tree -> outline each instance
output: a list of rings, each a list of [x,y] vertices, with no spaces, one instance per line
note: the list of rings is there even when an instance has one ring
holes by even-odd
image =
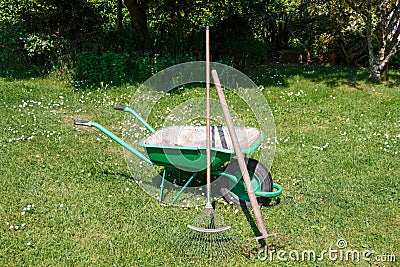
[[[385,79],[388,69],[390,59],[397,53],[400,42],[400,0],[371,0],[367,1],[351,0],[347,0],[354,10],[362,16],[366,25],[369,56],[370,78],[377,79]]]
[[[147,18],[148,0],[124,0],[124,2],[129,12],[130,16],[134,29],[135,32],[140,42],[139,47],[145,48],[148,46],[149,42],[148,24]]]

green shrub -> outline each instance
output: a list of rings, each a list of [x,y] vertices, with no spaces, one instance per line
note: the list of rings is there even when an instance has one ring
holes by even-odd
[[[400,67],[400,52],[397,52],[393,57],[390,63],[390,65],[392,65],[398,68]]]
[[[164,69],[177,64],[197,60],[194,57],[187,55],[179,57],[173,57],[169,55],[152,54],[148,52],[143,53],[135,52],[131,54],[125,53],[121,54],[109,51],[99,55],[93,52],[83,52],[79,54],[75,71],[75,86],[84,86],[89,87],[101,84],[119,85],[125,82],[142,82],[151,77],[151,76]]]
[[[52,69],[56,61],[57,51],[57,45],[51,36],[41,33],[28,33],[24,28],[19,25],[2,25],[0,33],[0,42],[1,46],[0,55],[0,72],[2,76],[22,76],[27,72],[32,74],[36,74],[46,72]]]
[[[29,75],[36,75],[46,73],[53,69],[57,66],[58,58],[57,59],[63,40],[58,38],[53,34],[48,33],[44,31],[35,31],[31,30],[29,23],[21,21],[12,21],[0,20],[0,75],[4,76],[23,77]]]
[[[23,55],[20,43],[19,44],[17,35],[12,27],[1,26],[0,31],[0,43],[1,47],[0,52],[0,71],[2,75],[11,74],[19,65],[23,66],[22,61],[23,63]]]
[[[101,83],[109,84],[118,85],[124,82],[126,77],[127,69],[127,64],[128,54],[119,54],[112,52],[106,52],[100,55],[98,55],[93,52],[82,52],[79,56],[77,64],[75,79],[77,84],[81,85],[83,84],[88,86],[95,85]]]
[[[147,52],[145,53],[133,53],[130,59],[130,63],[129,67],[131,71],[129,75],[133,80],[141,82],[147,79],[158,72],[164,69],[177,64],[185,62],[194,61],[197,59],[192,56],[188,55],[178,56],[172,56],[167,54],[165,55],[161,55],[157,53],[153,54]]]

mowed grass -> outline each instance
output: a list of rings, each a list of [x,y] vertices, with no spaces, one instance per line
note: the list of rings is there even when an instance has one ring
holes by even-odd
[[[156,199],[148,195],[137,185],[125,163],[122,148],[94,129],[73,126],[73,119],[85,119],[98,121],[120,136],[125,114],[113,110],[114,104],[128,105],[138,85],[130,85],[109,88],[75,89],[70,82],[52,77],[14,81],[0,80],[0,117],[1,123],[0,164],[0,265],[7,266],[232,266],[378,266],[377,255],[395,255],[397,259],[386,262],[385,266],[396,266],[400,260],[400,160],[400,72],[393,71],[388,82],[374,83],[367,80],[367,71],[340,67],[297,66],[271,68],[252,72],[250,76],[256,84],[260,85],[274,115],[277,133],[276,153],[271,171],[274,181],[284,186],[284,193],[261,210],[268,232],[280,232],[288,238],[280,258],[275,254],[263,261],[256,256],[247,258],[240,256],[204,262],[188,259],[178,252],[180,234],[201,210],[159,205]],[[218,200],[215,204],[216,210],[234,230],[244,245],[254,236],[254,223],[249,217],[252,213]],[[337,249],[337,240],[345,240],[348,246],[341,251],[375,251],[369,263],[360,256],[360,261],[343,258],[332,259],[324,250]],[[182,94],[170,94],[160,105],[160,110],[182,101]],[[314,250],[322,260],[302,260],[302,251]],[[190,97],[192,88],[187,88],[185,98]],[[201,87],[192,95],[197,97]]]

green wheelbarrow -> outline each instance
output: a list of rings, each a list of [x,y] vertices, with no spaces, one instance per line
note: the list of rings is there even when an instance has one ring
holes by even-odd
[[[75,120],[74,125],[90,126],[96,128],[139,158],[149,164],[164,167],[160,186],[159,203],[163,203],[163,192],[168,170],[178,170],[187,176],[178,192],[170,204],[174,204],[187,187],[203,185],[197,177],[206,171],[206,126],[170,126],[157,131],[152,127],[138,114],[133,109],[116,105],[115,109],[130,113],[152,134],[139,142],[139,146],[143,147],[147,156],[131,146],[109,130],[96,122],[84,120]],[[233,157],[235,155],[227,127],[213,126],[211,130],[211,152],[212,156],[211,165],[212,175],[221,179],[221,193],[228,202],[243,207],[251,207],[250,202],[238,163]],[[246,158],[248,169],[255,194],[260,205],[264,204],[269,198],[279,196],[282,192],[282,187],[278,184],[272,182],[272,177],[268,169],[260,162],[254,159]],[[236,131],[243,154],[248,154],[257,150],[263,139],[263,134],[256,128],[236,127]]]

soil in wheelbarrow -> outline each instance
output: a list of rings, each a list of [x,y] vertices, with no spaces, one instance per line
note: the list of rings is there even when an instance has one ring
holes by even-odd
[[[145,145],[153,145],[163,147],[169,146],[178,147],[187,147],[206,148],[206,128],[203,126],[171,126],[158,131],[154,133],[141,142]],[[226,127],[218,126],[213,126],[211,129],[212,148],[217,149],[222,149],[233,150],[233,147],[229,133]],[[236,128],[237,134],[242,150],[247,150],[260,138],[261,132],[255,128],[242,128]]]
[[[192,172],[203,172],[206,168],[206,139],[206,130],[204,126],[173,126],[159,130],[140,142],[140,145],[146,149],[147,154],[151,161],[158,165],[175,168],[183,171]],[[212,148],[212,170],[219,168],[231,159],[234,154],[233,148],[229,134],[226,128],[221,126],[216,126],[212,128],[211,136]],[[247,154],[256,150],[260,144],[263,137],[260,131],[254,128],[237,128],[238,135],[243,153]]]

